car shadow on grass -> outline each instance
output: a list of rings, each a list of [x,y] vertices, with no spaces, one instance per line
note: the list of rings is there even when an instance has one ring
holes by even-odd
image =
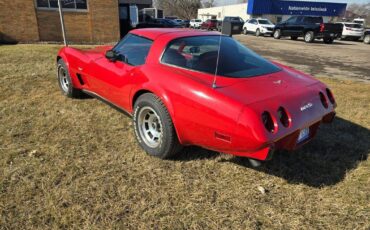
[[[305,184],[312,187],[322,187],[334,185],[342,181],[345,177],[347,172],[356,168],[360,162],[367,160],[370,149],[370,130],[347,120],[337,117],[333,124],[326,125],[322,125],[318,134],[313,141],[304,146],[299,150],[292,152],[282,151],[276,152],[272,160],[267,162],[260,167],[254,169],[247,158],[237,157],[233,157],[220,162],[233,163],[243,167],[249,168],[282,178],[293,184]],[[196,147],[191,147],[182,151],[176,160],[182,160],[213,159],[220,155],[216,152],[200,149]]]

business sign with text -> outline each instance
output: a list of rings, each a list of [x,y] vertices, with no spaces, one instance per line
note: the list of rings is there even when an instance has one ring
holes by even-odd
[[[248,3],[247,13],[251,15],[271,14],[280,15],[303,15],[326,16],[340,16],[344,15],[346,10],[347,4],[343,3],[314,2],[306,1],[296,1],[274,0],[249,0]]]

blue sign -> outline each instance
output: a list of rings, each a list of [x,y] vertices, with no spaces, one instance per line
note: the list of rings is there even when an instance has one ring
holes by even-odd
[[[248,3],[247,13],[253,15],[265,14],[286,15],[301,15],[324,16],[343,16],[346,10],[347,4],[343,3],[314,2],[304,1],[295,1],[273,0],[249,0]]]

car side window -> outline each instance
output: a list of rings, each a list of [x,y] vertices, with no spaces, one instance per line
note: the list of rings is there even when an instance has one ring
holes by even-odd
[[[290,18],[285,22],[290,23],[295,23],[297,18],[298,17],[292,17]]]
[[[248,22],[251,24],[257,24],[255,19],[252,19]]]
[[[132,34],[128,34],[125,38],[120,41],[113,49],[121,58],[118,60],[126,62],[128,64],[133,66],[137,66],[145,64],[145,62],[153,42],[151,40],[138,36]]]

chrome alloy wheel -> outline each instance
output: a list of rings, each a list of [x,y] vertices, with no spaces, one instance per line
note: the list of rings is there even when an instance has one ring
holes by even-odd
[[[162,123],[160,118],[156,112],[151,108],[151,107],[147,106],[141,109],[138,115],[138,124],[139,134],[141,138],[145,143],[145,144],[151,148],[156,148],[161,144],[163,135],[162,127]]]
[[[64,92],[68,92],[69,88],[69,83],[67,73],[65,69],[60,65],[58,71],[58,76],[61,87]]]
[[[306,42],[311,41],[312,37],[311,33],[306,33],[305,38],[305,40]]]

